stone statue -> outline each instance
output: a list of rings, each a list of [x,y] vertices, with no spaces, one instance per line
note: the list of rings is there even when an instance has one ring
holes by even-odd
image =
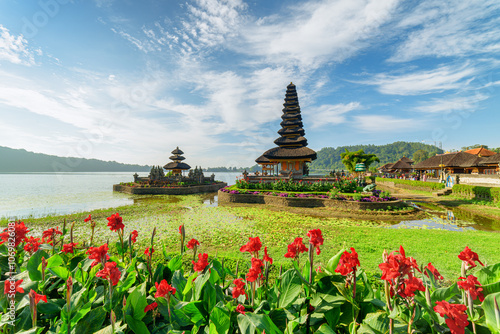
[[[368,185],[363,188],[363,192],[373,192],[374,189],[375,191],[376,186],[377,185],[372,183]]]

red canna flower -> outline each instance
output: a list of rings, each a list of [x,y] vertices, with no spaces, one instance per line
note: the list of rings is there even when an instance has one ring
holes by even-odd
[[[24,246],[24,250],[32,254],[36,252],[39,248],[39,246],[44,242],[39,242],[40,238],[35,238],[31,236],[28,238],[25,239],[26,244]]]
[[[232,282],[236,285],[235,286],[233,289],[232,294],[233,298],[237,299],[240,295],[244,295],[248,297],[247,293],[245,291],[245,284],[241,278],[237,279],[236,279]]]
[[[65,254],[69,253],[73,253],[72,254],[74,253],[74,249],[73,248],[79,243],[70,243],[68,244],[64,244],[63,247],[62,252],[67,253]]]
[[[429,277],[428,273],[425,270],[426,269],[428,269],[433,275],[436,280],[443,280],[444,278],[432,264],[433,263],[430,263],[425,267],[424,268],[424,274]]]
[[[157,291],[155,295],[155,298],[168,296],[169,293],[173,295],[176,293],[176,288],[175,288],[168,284],[168,283],[164,278],[159,285],[156,281],[155,284]]]
[[[193,248],[200,245],[200,244],[197,240],[193,238],[193,239],[190,240],[187,244],[187,248],[190,249],[195,249]]]
[[[383,272],[381,279],[389,281],[398,277],[403,276],[407,276],[411,274],[413,269],[417,269],[420,273],[420,271],[416,262],[412,257],[406,257],[405,254],[404,248],[400,245],[399,253],[394,251],[390,253],[384,263],[379,264],[379,267]]]
[[[267,247],[265,247],[264,250],[264,255],[263,260],[268,262],[271,265],[273,263],[273,259],[268,255],[267,251]]]
[[[47,241],[45,242],[49,242],[53,241],[56,235],[62,235],[62,231],[59,230],[57,226],[56,228],[51,228],[43,232],[42,237]]]
[[[307,235],[310,239],[310,241],[309,241],[312,246],[316,248],[316,252],[318,256],[321,252],[319,246],[323,245],[323,239],[322,234],[320,229],[313,229],[307,233]]]
[[[123,230],[125,226],[124,225],[122,222],[123,220],[123,218],[119,216],[119,213],[116,213],[107,218],[108,222],[107,226],[110,227],[110,230],[116,232],[119,230]]]
[[[91,268],[99,263],[103,263],[103,267],[109,258],[110,258],[108,254],[108,246],[109,245],[105,244],[98,247],[91,247],[87,250],[86,254],[89,254],[89,259],[93,259],[95,261],[91,264]]]
[[[306,252],[308,250],[307,249],[302,240],[302,238],[298,237],[294,240],[294,242],[293,243],[288,245],[288,251],[284,256],[287,258],[292,258],[297,259],[300,253]]]
[[[458,258],[465,262],[466,262],[467,268],[468,269],[476,267],[476,261],[480,263],[483,267],[485,265],[479,260],[478,255],[478,254],[474,252],[467,246],[466,246],[464,250],[458,255]]]
[[[87,222],[92,220],[90,213],[88,217],[84,219],[84,222]]]
[[[240,313],[244,315],[245,313],[245,308],[242,304],[238,304],[237,309],[236,307],[236,312]]]
[[[421,279],[418,278],[413,276],[411,276],[407,279],[403,279],[403,281],[399,288],[398,294],[402,297],[404,298],[413,297],[418,289],[420,291],[425,291],[425,288]]]
[[[47,303],[47,299],[46,295],[42,295],[37,293],[33,290],[31,289],[29,293],[29,295],[30,299],[34,300],[34,304],[36,305],[37,304],[41,301],[43,301],[46,303]]]
[[[198,262],[196,262],[192,261],[193,266],[193,270],[197,271],[198,272],[202,272],[208,265],[208,254],[206,253],[202,253],[204,254],[198,254],[198,258],[199,258]]]
[[[249,237],[249,242],[240,248],[240,252],[246,252],[248,251],[252,256],[257,257],[258,257],[258,253],[262,246],[262,244],[259,237],[254,237],[256,238]]]
[[[347,250],[342,254],[338,265],[336,269],[335,268],[335,272],[339,273],[344,276],[346,276],[350,273],[355,271],[358,266],[360,266],[360,263],[358,259],[358,255],[354,248],[351,247],[351,252],[350,254]]]
[[[136,243],[138,235],[138,232],[135,230],[134,229],[131,233],[131,239],[132,243]]]
[[[252,258],[251,261],[251,267],[246,277],[248,282],[252,282],[256,281],[259,277],[260,276],[262,276],[262,267],[264,266],[263,261],[257,258]]]
[[[96,273],[96,276],[101,278],[110,280],[113,286],[117,284],[119,282],[121,275],[121,273],[117,266],[116,262],[108,262],[106,263],[105,264],[105,268],[101,270]]]
[[[22,279],[15,281],[8,279],[7,279],[4,284],[4,294],[13,295],[15,296],[16,293],[24,293],[24,289],[21,287],[20,286],[23,281],[23,279]]]
[[[153,302],[152,304],[146,306],[144,310],[145,314],[146,313],[151,310],[156,309],[158,305],[157,302]]]
[[[467,320],[467,315],[465,312],[467,308],[465,305],[459,304],[451,304],[445,301],[438,301],[434,307],[434,311],[440,314],[440,316],[444,318],[446,315],[445,321],[449,328],[452,334],[464,334],[465,328],[469,323]]]
[[[470,274],[467,278],[461,277],[458,279],[462,279],[465,281],[458,281],[457,283],[459,288],[460,288],[470,293],[471,296],[473,300],[479,298],[480,302],[483,302],[484,298],[484,296],[482,292],[483,290],[480,283],[475,276],[471,275]]]
[[[150,248],[149,246],[148,249],[147,247],[144,253],[146,255],[152,257],[152,256],[154,252],[155,251],[153,247]]]
[[[26,236],[26,235],[29,231],[25,225],[24,222],[20,221],[16,221],[13,226],[14,230],[14,239],[15,237],[14,247],[17,247],[21,242],[25,240]],[[7,226],[0,235],[1,240],[0,243],[1,244],[5,243],[3,242],[8,242],[10,237],[11,232]],[[9,226],[11,226],[12,223],[9,223]],[[10,229],[12,229],[12,227],[10,227]]]

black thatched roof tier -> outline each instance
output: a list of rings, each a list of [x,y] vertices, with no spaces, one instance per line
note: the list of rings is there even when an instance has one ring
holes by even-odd
[[[444,154],[434,156],[419,163],[413,166],[414,169],[439,169],[441,164],[443,164],[443,167],[468,167],[477,166],[481,158],[473,154],[468,153],[464,152],[456,152],[452,153]]]
[[[185,163],[179,162],[171,162],[167,164],[163,167],[163,168],[167,170],[189,170],[191,167]]]
[[[500,163],[500,154],[497,153],[497,154],[486,157],[482,157],[479,162],[481,163],[479,164],[496,164]]]
[[[262,155],[256,159],[255,162],[258,163],[270,163],[270,160]]]
[[[414,168],[407,162],[401,159],[399,160],[391,166],[391,169],[396,170],[410,170]]]
[[[403,156],[400,160],[401,161],[408,162],[406,163],[412,164],[415,162],[411,159],[407,157]]]
[[[296,136],[302,136],[306,133],[305,132],[303,128],[295,127],[293,128],[283,128],[278,131],[278,135],[279,134],[282,136],[287,136],[291,135]]]
[[[284,145],[289,146],[293,146],[298,147],[307,146],[307,140],[304,136],[300,136],[298,137],[291,138],[287,137],[281,137],[275,140],[274,143],[279,146],[283,146]]]
[[[387,171],[391,170],[391,169],[394,164],[395,163],[388,163],[382,166],[377,168],[378,170],[383,171]]]
[[[178,147],[171,152],[171,153],[175,155],[180,155],[184,154],[183,150],[182,152]]]
[[[294,120],[285,120],[280,123],[281,126],[284,127],[288,127],[295,126],[302,127],[303,125],[302,121],[301,121],[297,119],[292,119]]]
[[[185,160],[185,157],[178,155],[179,156],[173,155],[175,156],[170,156],[169,159],[175,161],[180,161]]]
[[[292,148],[282,147],[276,147],[264,152],[263,156],[271,160],[300,159],[308,159],[315,160],[317,156],[315,151],[307,147]]]
[[[280,117],[284,120],[290,120],[295,119],[302,120],[300,113],[295,112],[293,113],[285,113]]]

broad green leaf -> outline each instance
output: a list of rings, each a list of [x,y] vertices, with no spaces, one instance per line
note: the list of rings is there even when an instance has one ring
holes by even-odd
[[[203,288],[210,278],[210,274],[208,271],[200,275],[196,278],[194,283],[195,293],[194,298],[195,300],[199,300],[201,299],[201,295],[203,291]]]
[[[340,260],[341,255],[342,255],[345,250],[346,249],[341,249],[340,251],[329,260],[325,269],[331,274],[334,274]]]
[[[129,272],[126,279],[122,281],[120,281],[116,288],[117,293],[120,294],[124,293],[125,292],[133,286],[136,281],[136,272],[134,271],[130,273]]]
[[[486,285],[499,282],[500,280],[500,263],[496,263],[498,264],[491,265],[483,268],[474,273],[481,285]]]
[[[50,272],[56,276],[59,277],[64,280],[67,280],[69,276],[69,272],[66,268],[62,267],[53,267],[49,269]]]
[[[322,324],[315,333],[316,334],[336,334],[330,326],[326,324]]]
[[[171,259],[168,263],[167,266],[171,271],[172,272],[174,272],[181,269],[182,267],[182,255],[179,254]]]
[[[42,302],[37,305],[37,307],[38,311],[42,314],[50,315],[55,314],[59,314],[61,311],[61,305],[56,304],[57,300],[54,300],[48,299],[48,303]]]
[[[494,333],[500,333],[500,292],[496,293],[490,294],[486,296],[482,304],[483,309],[485,314],[486,322],[489,329]],[[496,306],[495,304],[496,301]]]
[[[102,306],[93,309],[89,312],[77,323],[76,328],[76,333],[81,334],[91,334],[97,332],[101,327],[105,320],[107,315]]]
[[[191,322],[199,327],[200,326],[206,324],[207,318],[208,316],[203,309],[202,301],[195,301],[187,303],[185,302],[180,302],[176,305],[176,309],[181,310],[191,321]]]
[[[142,320],[146,314],[144,311],[145,308],[148,304],[146,297],[146,291],[145,293],[146,286],[144,282],[143,284],[136,286],[130,294],[127,299],[125,309],[126,314],[131,316],[136,320]]]
[[[257,328],[260,330],[265,330],[267,334],[282,334],[278,327],[272,322],[268,315],[260,314],[246,313],[245,315],[239,314],[237,318],[239,328],[242,334],[251,334],[255,333]]]
[[[279,298],[279,303],[278,308],[287,308],[298,298],[302,288],[301,280],[297,275],[295,270],[288,270],[282,275],[281,286],[281,294]]]
[[[185,288],[187,283],[187,279],[183,276],[181,271],[177,271],[173,274],[172,281],[172,286],[176,288],[176,296],[178,299],[183,300],[183,296],[184,296],[183,292]]]
[[[64,262],[64,261],[60,255],[58,254],[56,254],[47,259],[47,268],[49,268],[61,266]],[[41,269],[41,262],[38,268],[40,271]]]
[[[231,325],[230,318],[230,313],[228,309],[224,306],[222,301],[215,306],[210,314],[209,331],[210,334],[221,334],[228,333]]]
[[[129,315],[126,315],[126,321],[133,333],[138,334],[150,334],[150,333],[147,327],[142,320],[138,320]]]
[[[385,312],[378,312],[372,313],[367,314],[363,321],[363,322],[357,332],[360,334],[364,333],[377,334],[382,334],[389,333],[389,321],[390,321]]]
[[[433,303],[437,302],[438,301],[447,301],[456,295],[460,295],[460,292],[456,283],[455,283],[449,287],[445,288],[441,288],[434,291],[431,295],[431,299]]]
[[[27,265],[27,269],[29,273],[29,276],[32,281],[41,281],[42,279],[41,266],[41,258],[44,257],[47,259],[49,256],[46,252],[42,250],[39,250],[33,254],[29,259]],[[40,266],[40,270],[38,269]]]

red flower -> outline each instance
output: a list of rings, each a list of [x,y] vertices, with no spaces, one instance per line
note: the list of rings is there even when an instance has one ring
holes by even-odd
[[[202,272],[208,264],[207,258],[208,260],[208,254],[206,253],[202,253],[204,254],[198,254],[198,258],[199,258],[198,262],[196,262],[192,261],[193,267],[194,270],[198,272]]]
[[[35,238],[31,236],[28,238],[25,239],[26,244],[24,246],[24,250],[33,254],[34,253],[39,249],[39,246],[44,242],[39,242],[40,238]]]
[[[187,248],[190,249],[195,249],[193,248],[200,245],[200,244],[197,240],[193,238],[193,239],[190,240],[187,244]]]
[[[319,256],[320,253],[320,249],[319,246],[323,245],[323,239],[322,234],[320,229],[313,229],[307,233],[307,235],[310,239],[310,244],[314,247],[316,248],[316,252]]]
[[[336,269],[335,268],[335,272],[339,273],[344,276],[346,276],[350,273],[355,271],[357,266],[360,266],[360,263],[358,259],[358,255],[354,248],[351,247],[351,253],[350,253],[346,251],[342,254],[338,265]]]
[[[155,251],[153,247],[152,246],[150,250],[150,247],[148,247],[144,252],[145,255],[152,257],[152,256],[154,252]]]
[[[109,245],[105,244],[98,247],[91,247],[87,250],[86,254],[89,254],[89,259],[93,259],[94,261],[91,265],[92,267],[98,264],[98,263],[102,263],[104,265],[110,257],[107,255],[108,251],[108,246]]]
[[[397,252],[391,252],[387,257],[386,262],[379,264],[379,267],[383,272],[381,279],[389,281],[396,278],[400,276],[405,276],[411,274],[412,269],[417,269],[420,273],[420,271],[416,262],[413,258],[405,256],[405,252],[402,246],[400,246],[399,253]]]
[[[480,283],[475,276],[471,275],[470,274],[467,278],[461,277],[458,279],[463,279],[466,281],[458,281],[457,283],[459,287],[460,288],[464,290],[469,292],[473,300],[479,298],[480,302],[483,302],[484,298],[484,296],[482,292],[483,290]]]
[[[288,245],[288,251],[284,256],[287,258],[298,258],[299,254],[307,251],[307,249],[302,240],[302,238],[298,237],[294,240],[294,242],[293,243]]]
[[[116,213],[107,218],[108,222],[107,226],[110,227],[110,230],[116,232],[119,230],[123,230],[124,228],[124,224],[122,223],[123,219],[123,218],[119,216],[119,213]]]
[[[248,251],[252,256],[257,257],[258,257],[258,251],[261,249],[262,245],[262,244],[259,237],[254,237],[256,238],[249,237],[249,242],[241,247],[240,250],[240,252],[244,252]]]
[[[79,243],[70,243],[68,244],[64,244],[63,247],[62,252],[67,253],[65,254],[70,253],[74,253],[74,249],[73,248]]]
[[[155,298],[168,296],[169,293],[173,295],[176,293],[176,288],[175,288],[168,284],[168,283],[164,278],[159,285],[156,281],[155,284],[157,291],[155,295]]]
[[[145,314],[146,313],[151,310],[156,309],[158,305],[157,302],[153,302],[152,304],[146,306],[144,310]]]
[[[62,231],[59,230],[57,226],[56,228],[51,228],[43,232],[42,237],[42,238],[46,240],[46,242],[50,242],[53,241],[56,235],[62,235]]]
[[[420,291],[425,291],[425,288],[421,279],[418,278],[413,276],[411,276],[407,279],[403,279],[403,281],[399,288],[398,294],[403,298],[412,297],[415,295],[415,291],[419,290]]]
[[[444,278],[432,264],[433,263],[429,263],[426,267],[424,267],[424,274],[429,277],[427,271],[425,271],[425,269],[428,269],[433,275],[436,280],[443,280]]]
[[[119,282],[121,275],[121,273],[117,266],[116,262],[108,262],[105,264],[105,268],[101,270],[96,273],[96,276],[105,279],[109,279],[112,283],[113,286],[117,284]]]
[[[479,262],[483,267],[485,265],[479,260],[478,255],[478,254],[474,252],[467,246],[466,246],[464,250],[458,255],[458,258],[467,263],[468,267],[468,269],[476,267],[475,261]]]
[[[138,232],[135,230],[134,229],[131,233],[131,239],[132,243],[136,243],[138,235]]]
[[[251,261],[251,267],[246,277],[248,282],[252,282],[256,281],[259,277],[260,276],[262,276],[262,267],[264,266],[263,261],[257,258],[252,258]]]
[[[21,287],[20,286],[23,281],[23,279],[17,280],[18,281],[13,281],[9,279],[7,279],[4,284],[4,294],[14,295],[19,292],[20,293],[24,293],[24,289]]]
[[[243,305],[239,304],[238,305],[236,309],[236,312],[240,313],[244,315],[245,313],[245,307]]]
[[[465,314],[467,307],[461,304],[451,304],[445,301],[437,301],[434,310],[441,315],[440,316],[444,318],[446,315],[445,321],[449,328],[452,334],[464,334],[464,329],[469,323],[467,320],[467,314]]]
[[[90,213],[88,217],[84,219],[84,222],[87,222],[92,220]]]
[[[233,287],[232,295],[235,299],[242,295],[248,296],[246,292],[245,291],[245,283],[243,282],[241,278],[237,279],[236,278],[233,282],[235,285],[234,289]]]
[[[29,231],[25,225],[24,222],[20,221],[16,221],[13,227],[14,231],[13,231],[12,230],[12,223],[9,223],[11,231],[9,231],[9,227],[5,228],[1,234],[0,233],[0,237],[2,240],[0,243],[1,244],[5,243],[3,242],[8,242],[11,233],[14,232],[14,239],[15,237],[14,247],[17,247],[26,237],[26,235]]]
[[[31,289],[29,293],[29,295],[30,299],[34,300],[34,304],[36,305],[37,304],[41,301],[43,301],[46,303],[47,303],[47,299],[46,295],[42,295],[38,294],[33,290]]]
[[[269,262],[270,266],[273,262],[273,259],[268,255],[267,251],[267,247],[265,247],[264,250],[264,255],[263,260]]]

